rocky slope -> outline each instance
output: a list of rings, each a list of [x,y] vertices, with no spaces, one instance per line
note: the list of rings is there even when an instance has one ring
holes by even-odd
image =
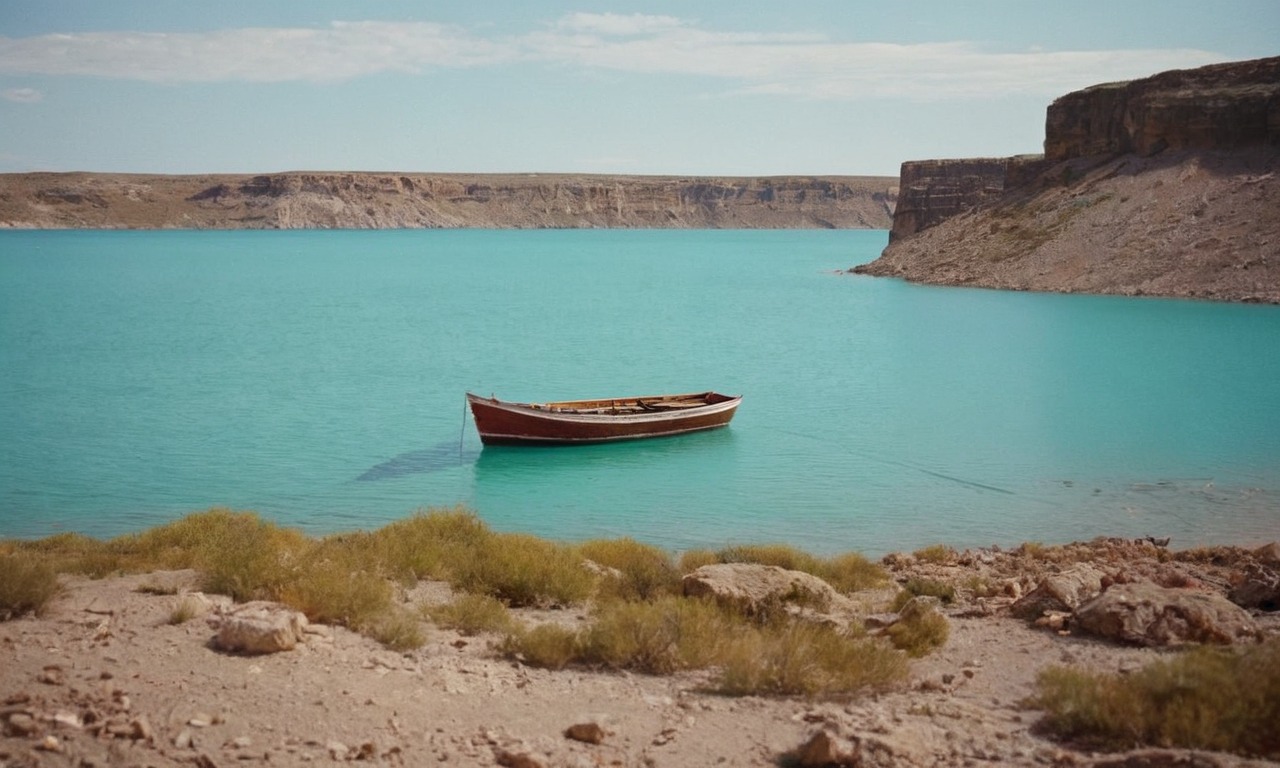
[[[290,172],[266,175],[203,175],[179,176],[73,173],[0,174],[0,228],[275,229],[322,228],[888,228],[896,198],[896,180],[888,177],[679,177],[542,174],[496,175]]]
[[[1171,296],[1280,303],[1280,186],[1275,177],[1280,164],[1280,61],[1279,57],[1161,74],[1132,82],[1097,86],[1061,97],[1048,108],[1044,157],[906,163],[903,167],[902,195],[888,247],[878,260],[855,271],[928,283],[1028,290]]]

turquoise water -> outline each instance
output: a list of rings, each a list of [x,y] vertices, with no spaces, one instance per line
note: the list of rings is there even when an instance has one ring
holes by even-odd
[[[874,554],[944,542],[964,546],[1116,536],[1172,536],[1176,546],[1262,541],[1280,536],[1280,322],[1278,307],[935,288],[840,273],[879,254],[884,231],[387,231],[379,232],[0,232],[0,537],[36,537],[69,530],[101,536],[120,535],[216,505],[248,510],[315,533],[376,527],[422,508],[467,504],[493,527],[568,540],[627,535],[673,549],[780,540],[822,553],[853,550]],[[561,449],[484,448],[464,414],[463,391],[538,400],[710,389],[746,395],[730,429],[672,439]]]

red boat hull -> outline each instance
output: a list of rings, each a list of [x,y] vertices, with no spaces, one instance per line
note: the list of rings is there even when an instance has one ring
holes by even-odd
[[[513,403],[466,394],[482,442],[487,445],[543,444],[547,445],[597,443],[684,434],[728,426],[742,397],[706,392],[696,394],[554,402],[545,404]]]

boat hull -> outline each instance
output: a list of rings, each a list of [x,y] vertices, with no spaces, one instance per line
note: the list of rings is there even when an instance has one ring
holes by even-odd
[[[676,435],[725,427],[733,417],[741,397],[709,392],[690,395],[634,397],[539,404],[513,403],[466,394],[482,442],[486,445],[553,445],[599,443]]]

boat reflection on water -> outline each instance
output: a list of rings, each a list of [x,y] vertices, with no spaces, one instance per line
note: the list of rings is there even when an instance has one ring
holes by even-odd
[[[715,430],[673,438],[660,438],[604,444],[545,447],[484,446],[474,466],[473,504],[480,517],[496,530],[524,532],[560,540],[628,537],[677,550],[706,537],[696,532],[710,524],[704,502],[718,494],[739,494],[740,437],[731,430]],[[699,471],[687,471],[690,465],[699,467]]]

